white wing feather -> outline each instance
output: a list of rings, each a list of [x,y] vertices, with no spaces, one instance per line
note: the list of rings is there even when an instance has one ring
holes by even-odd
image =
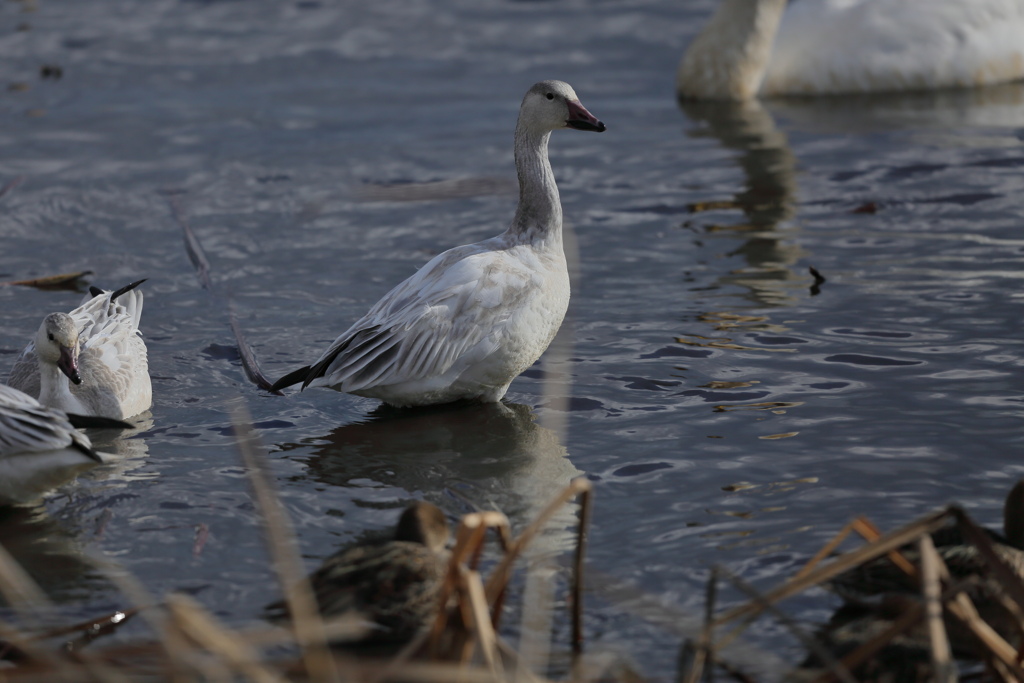
[[[459,362],[469,362],[467,352],[476,360],[491,354],[499,347],[503,320],[500,312],[509,309],[508,303],[524,295],[534,277],[522,262],[502,257],[503,252],[494,250],[499,238],[456,248],[438,255],[411,277],[397,286],[338,338],[312,367],[310,386],[330,386],[349,393],[370,387],[396,384],[443,375]]]

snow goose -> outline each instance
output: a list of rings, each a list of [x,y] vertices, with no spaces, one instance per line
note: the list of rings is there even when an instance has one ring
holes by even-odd
[[[0,385],[0,504],[30,502],[46,491],[70,479],[83,470],[105,462],[104,455],[95,451],[88,437],[77,430],[76,426],[128,428],[132,426],[116,420],[68,415],[57,409],[45,407],[32,397],[10,386]]]
[[[806,0],[787,7],[787,0],[722,0],[715,14],[691,44],[683,58],[677,74],[677,90],[681,98],[743,100],[760,97],[919,90],[992,84],[1024,78],[1024,2],[1017,0]]]
[[[504,396],[512,380],[537,360],[557,333],[569,303],[569,280],[562,242],[562,212],[559,195],[548,157],[548,144],[551,131],[566,128],[603,132],[606,126],[583,107],[571,86],[561,81],[543,81],[530,88],[523,99],[513,141],[521,196],[514,218],[505,233],[475,244],[460,246],[439,254],[409,278],[394,288],[348,329],[312,364],[282,377],[273,386],[274,390],[293,385],[320,386],[380,400],[396,406],[416,406],[467,400],[496,403]]]
[[[436,613],[440,589],[447,571],[448,555],[445,546],[449,537],[448,523],[442,511],[432,504],[420,501],[409,505],[402,513],[392,539],[355,545],[330,556],[309,578],[322,616],[337,616],[354,612],[373,622],[375,628],[362,641],[386,642],[402,642],[410,639],[422,629]],[[284,618],[287,614],[284,603],[279,602],[266,606],[267,617],[276,620]]]
[[[42,404],[70,413],[113,418],[127,418],[148,410],[152,402],[151,382],[148,372],[147,351],[138,328],[143,306],[143,294],[135,289],[143,280],[111,293],[93,288],[91,296],[70,313],[52,313],[44,319],[33,342],[26,347],[14,365],[8,384],[39,399]]]

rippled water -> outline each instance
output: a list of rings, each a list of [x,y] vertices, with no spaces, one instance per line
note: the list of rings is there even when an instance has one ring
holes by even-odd
[[[87,473],[34,507],[2,511],[3,541],[71,615],[90,615],[123,603],[83,559],[104,554],[131,570],[154,594],[187,590],[231,624],[253,619],[276,593],[244,471],[233,445],[230,417],[240,396],[271,451],[271,468],[311,566],[345,542],[390,524],[404,500],[426,496],[455,516],[467,510],[461,498],[502,508],[520,525],[561,484],[583,472],[597,484],[587,624],[592,646],[626,652],[648,676],[670,678],[687,614],[700,613],[708,568],[718,562],[763,587],[791,572],[856,513],[889,527],[954,499],[996,525],[1003,494],[1022,475],[1021,188],[1024,86],[1018,84],[971,92],[679,108],[671,93],[675,63],[713,2],[421,2],[327,3],[37,0],[0,5],[0,84],[13,85],[0,96],[0,280],[87,269],[106,287],[147,276],[144,323],[156,400],[139,433],[104,445],[126,455],[119,464]],[[276,398],[254,388],[244,376],[228,323],[228,301],[266,371],[272,378],[306,363],[395,283],[442,249],[499,233],[515,208],[510,136],[522,91],[541,78],[566,79],[609,128],[606,134],[556,133],[551,149],[577,265],[569,318],[552,352],[511,386],[507,406],[395,414],[370,400],[318,390]],[[80,293],[1,287],[0,365],[8,367],[47,311],[72,309]],[[180,220],[192,227],[211,261],[212,294],[201,287],[183,246]],[[766,621],[749,641],[797,660],[799,648]],[[792,602],[791,611],[804,622],[824,618],[836,600],[820,592]],[[61,66],[62,79],[40,78],[43,64]],[[809,265],[827,278],[815,292]]]

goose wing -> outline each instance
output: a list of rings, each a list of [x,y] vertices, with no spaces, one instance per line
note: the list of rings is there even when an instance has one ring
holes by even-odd
[[[62,412],[42,406],[32,397],[10,386],[0,385],[0,457],[22,453],[43,452],[73,448],[96,460],[100,460],[93,450],[89,439],[73,427]]]
[[[492,240],[478,244],[458,247],[438,255],[413,276],[397,286],[335,341],[310,368],[303,385],[331,386],[347,392],[428,378],[444,374],[461,360],[471,362],[493,353],[500,345],[503,323],[514,302],[523,298],[534,283],[527,265],[512,258]]]

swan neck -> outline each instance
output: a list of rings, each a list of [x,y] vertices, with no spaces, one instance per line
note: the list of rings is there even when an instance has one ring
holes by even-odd
[[[515,160],[519,183],[520,194],[519,203],[513,220],[507,232],[518,242],[532,242],[553,237],[560,238],[562,223],[562,212],[558,190],[548,157],[548,145],[551,131],[540,133],[530,130],[520,122],[515,133]]]
[[[709,22],[694,40],[684,56],[677,74],[677,89],[681,97],[700,99],[721,99],[744,100],[756,97],[768,67],[775,37],[788,0],[723,0]]]

